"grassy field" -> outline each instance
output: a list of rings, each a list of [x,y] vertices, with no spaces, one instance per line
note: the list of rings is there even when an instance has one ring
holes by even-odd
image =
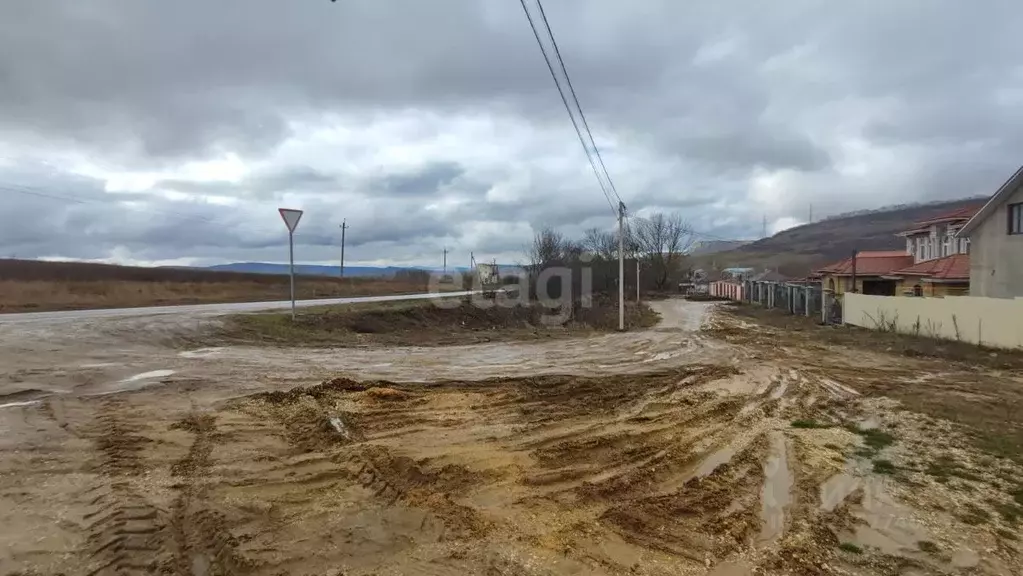
[[[287,300],[290,296],[289,280],[287,276],[187,269],[128,267],[101,264],[0,260],[0,312],[22,312],[228,302]],[[360,277],[343,279],[318,276],[301,276],[296,279],[296,296],[301,299],[364,296],[424,292],[427,287],[424,283],[381,278]]]

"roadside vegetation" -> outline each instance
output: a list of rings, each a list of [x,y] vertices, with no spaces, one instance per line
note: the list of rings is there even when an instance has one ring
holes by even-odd
[[[330,347],[370,345],[451,345],[513,340],[532,340],[617,330],[618,324],[617,304],[609,298],[598,298],[590,308],[579,307],[574,310],[546,307],[537,302],[521,305],[496,305],[481,307],[467,299],[454,298],[443,301],[406,301],[304,308],[293,322],[290,312],[239,314],[226,317],[221,324],[187,343],[210,345],[229,343]],[[629,302],[626,308],[626,323],[629,328],[653,327],[659,316],[647,306]]]

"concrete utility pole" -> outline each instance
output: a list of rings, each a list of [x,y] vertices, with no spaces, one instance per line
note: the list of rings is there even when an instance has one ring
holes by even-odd
[[[345,240],[345,232],[348,227],[346,223],[346,219],[343,219],[343,223],[340,227],[342,231],[341,245],[340,264],[340,277],[344,278],[344,262]]]
[[[638,256],[636,259],[636,279],[637,283],[636,290],[636,300],[637,304],[640,303],[640,262]]]
[[[624,203],[620,201],[619,206],[618,222],[619,226],[619,320],[619,330],[623,332],[625,328],[624,321],[624,224],[624,218],[626,210]]]
[[[766,238],[767,236],[767,219],[766,215],[767,214],[763,215],[762,226],[762,238]]]
[[[446,276],[446,257],[449,251],[445,246],[443,249],[443,272]]]

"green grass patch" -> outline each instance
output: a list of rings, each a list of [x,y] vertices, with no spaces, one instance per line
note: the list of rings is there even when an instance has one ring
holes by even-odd
[[[921,551],[929,553],[936,553],[939,551],[939,547],[933,542],[925,540],[918,541],[918,547]]]
[[[863,549],[859,546],[851,542],[842,542],[838,547],[842,550],[850,553],[857,554],[863,554]]]
[[[794,428],[805,429],[822,429],[831,427],[830,425],[818,422],[812,419],[796,419],[791,422],[791,426]]]
[[[876,450],[880,450],[895,443],[895,438],[892,434],[876,429],[869,429],[867,430],[863,430],[859,433],[863,438],[866,445]]]
[[[897,438],[892,434],[876,428],[864,429],[855,424],[847,424],[845,429],[862,437],[865,446],[857,449],[854,453],[857,457],[872,458],[881,450],[893,444]]]
[[[896,472],[897,468],[892,462],[886,459],[878,459],[873,461],[873,472],[880,474],[893,474]]]

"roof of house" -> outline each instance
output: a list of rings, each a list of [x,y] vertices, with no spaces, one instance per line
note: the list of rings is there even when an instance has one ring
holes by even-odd
[[[961,228],[957,234],[958,237],[965,237],[981,223],[997,210],[1000,205],[1006,201],[1023,183],[1023,166],[1021,166],[994,194],[982,208],[974,214],[968,222]]]
[[[907,236],[926,233],[929,233],[929,227],[935,224],[962,221],[967,221],[982,208],[980,204],[976,204],[959,208],[922,221],[915,222],[910,229],[904,231],[897,234],[897,236]]]
[[[904,251],[864,251],[857,254],[856,263],[856,275],[861,276],[879,276],[888,274],[897,269],[905,268],[913,263],[913,257]],[[817,273],[842,276],[852,274],[853,264],[852,256],[817,270]]]
[[[954,280],[961,279],[968,280],[970,276],[969,256],[965,254],[957,254],[921,262],[908,267],[892,271],[890,275],[900,275],[921,276],[944,280]]]

